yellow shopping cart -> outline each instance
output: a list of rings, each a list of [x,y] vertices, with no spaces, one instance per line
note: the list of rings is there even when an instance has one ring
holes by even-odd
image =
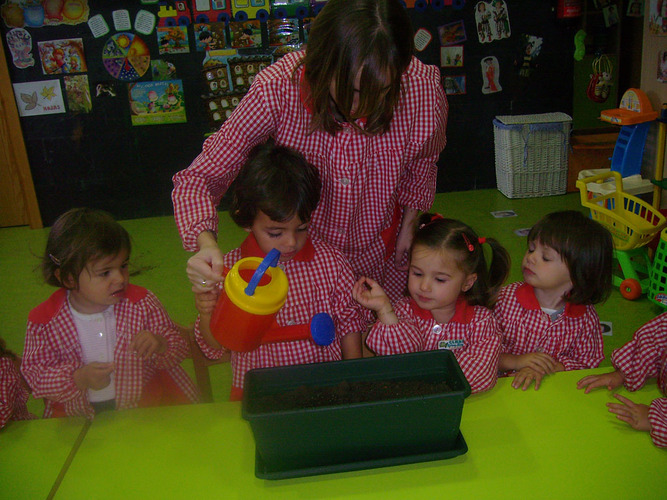
[[[619,267],[614,271],[613,284],[619,286],[621,293],[626,299],[634,300],[640,297],[643,292],[647,291],[650,284],[651,263],[645,246],[667,225],[667,219],[656,209],[642,200],[623,191],[622,176],[617,172],[612,171],[577,180],[576,184],[580,191],[581,205],[590,209],[592,218],[608,229],[613,237],[614,245],[614,257]],[[597,194],[590,191],[587,186],[592,183],[602,182],[613,176],[617,190],[606,194]]]

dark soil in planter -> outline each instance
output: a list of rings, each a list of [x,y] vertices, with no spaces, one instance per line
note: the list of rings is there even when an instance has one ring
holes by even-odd
[[[406,398],[431,395],[438,393],[448,393],[453,391],[445,381],[434,382],[421,380],[384,380],[380,381],[345,381],[333,386],[301,386],[293,390],[276,394],[256,396],[253,407],[264,412],[273,412],[336,405],[340,405]]]

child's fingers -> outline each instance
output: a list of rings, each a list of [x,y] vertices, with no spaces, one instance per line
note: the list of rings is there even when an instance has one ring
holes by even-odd
[[[634,402],[627,398],[617,393],[613,394],[613,396],[628,407],[633,409],[636,405]]]

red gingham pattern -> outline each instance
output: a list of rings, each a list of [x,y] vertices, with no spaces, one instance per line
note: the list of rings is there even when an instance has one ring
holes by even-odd
[[[243,387],[245,373],[251,369],[340,360],[341,356],[340,339],[347,334],[362,331],[367,325],[362,309],[352,297],[351,292],[355,279],[347,261],[340,252],[324,242],[312,239],[313,258],[299,259],[300,255],[311,248],[310,243],[290,261],[280,263],[288,278],[289,288],[286,302],[277,314],[276,320],[279,326],[308,324],[315,314],[322,312],[330,313],[336,327],[336,340],[329,346],[321,347],[308,340],[264,344],[251,352],[232,352],[233,387],[239,389]],[[242,257],[261,256],[252,233],[240,247],[224,255],[224,265],[230,268]],[[195,336],[205,355],[212,359],[217,359],[226,351],[222,349],[216,350],[206,343],[200,333],[198,320],[195,326]]]
[[[390,226],[396,205],[428,211],[434,199],[437,169],[435,162],[445,145],[448,106],[437,67],[424,65],[414,58],[402,78],[403,93],[395,111],[390,130],[384,135],[371,137],[358,133],[347,123],[336,135],[310,130],[310,114],[302,103],[299,84],[294,82],[292,72],[303,53],[288,54],[259,74],[239,106],[218,132],[205,141],[202,151],[189,167],[174,176],[173,202],[176,222],[186,250],[197,250],[196,238],[204,230],[217,231],[218,217],[216,207],[246,159],[249,149],[272,136],[278,144],[288,146],[300,152],[319,170],[323,184],[320,202],[312,217],[311,234],[341,250],[348,259],[355,274],[369,276],[384,284],[382,274],[385,257],[391,255],[379,235]],[[393,279],[388,283],[402,292],[404,281],[397,285]]]
[[[165,370],[188,398],[193,402],[198,401],[197,390],[180,363],[188,354],[188,345],[153,292],[130,284],[127,291],[128,297],[114,306],[117,334],[117,344],[114,352],[116,399],[116,409],[135,408],[142,395],[142,390],[158,370]],[[54,402],[62,403],[66,415],[94,416],[94,410],[87,400],[86,391],[80,391],[74,383],[73,372],[83,366],[82,352],[73,318],[66,299],[66,290],[60,288],[44,303],[32,311],[29,317],[21,371],[32,390],[34,398],[45,398],[44,418],[52,416]],[[167,339],[167,351],[162,354],[155,354],[145,361],[140,359],[129,348],[131,339],[142,330],[148,330]]]
[[[533,352],[544,352],[563,364],[566,370],[594,368],[604,359],[602,331],[598,316],[593,305],[586,306],[567,304],[564,312],[557,320],[552,322],[548,314],[540,309],[532,287],[522,282],[517,282],[502,288],[495,306],[494,312],[502,338],[501,352],[517,355]]]
[[[473,392],[481,392],[492,388],[496,384],[500,341],[495,320],[490,310],[481,306],[469,306],[464,300],[459,300],[454,318],[445,324],[436,323],[429,311],[420,310],[411,298],[403,298],[393,306],[399,321],[397,325],[386,325],[379,321],[373,325],[366,340],[368,347],[379,355],[388,355],[422,351],[437,350],[442,341],[462,340],[462,346],[452,350]]]
[[[24,420],[36,418],[28,410],[26,405],[29,395],[21,382],[20,374],[13,360],[7,357],[0,357],[0,428],[4,427],[9,420]]]
[[[662,393],[667,395],[667,313],[663,313],[644,325],[635,332],[632,340],[620,348],[613,351],[611,358],[613,366],[624,374],[625,378],[624,386],[632,392],[642,387],[648,378],[657,378],[658,386]],[[667,398],[658,398],[652,402],[649,412],[649,418],[652,428],[651,436],[655,444],[660,447],[667,447]]]

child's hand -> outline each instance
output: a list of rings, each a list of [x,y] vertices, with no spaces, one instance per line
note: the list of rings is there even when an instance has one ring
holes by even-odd
[[[533,352],[516,356],[516,371],[520,370],[524,368],[530,368],[535,371],[541,373],[542,375],[555,373],[557,366],[557,361],[551,356],[542,352]]]
[[[73,376],[75,384],[82,390],[92,389],[95,390],[99,390],[103,389],[109,385],[111,381],[111,374],[114,370],[114,363],[110,362],[92,362],[74,371]]]
[[[359,304],[368,309],[378,312],[391,309],[391,303],[388,297],[382,288],[372,279],[365,277],[360,277],[353,287],[352,294],[353,297]]]
[[[135,351],[138,357],[144,359],[148,358],[157,352],[162,353],[166,352],[166,339],[160,336],[158,336],[147,330],[141,330],[133,339],[130,344],[130,349]]]
[[[209,291],[194,294],[195,298],[195,306],[197,310],[200,314],[206,315],[210,315],[213,311],[217,302],[220,292],[219,288],[215,287]]]
[[[578,381],[577,385],[577,389],[581,389],[585,388],[585,394],[589,393],[593,389],[606,386],[610,391],[622,385],[625,379],[623,373],[617,370],[616,371],[599,375],[590,375],[585,377]]]
[[[528,367],[525,367],[518,371],[514,375],[514,380],[512,383],[512,387],[516,389],[520,388],[525,391],[530,387],[531,383],[535,382],[535,390],[539,389],[542,379],[545,374],[532,368]]]
[[[649,406],[642,404],[637,404],[626,398],[618,394],[614,394],[615,398],[622,402],[620,403],[607,403],[610,412],[616,414],[617,418],[627,423],[636,430],[645,431],[649,431],[653,430],[648,417],[649,411]]]

